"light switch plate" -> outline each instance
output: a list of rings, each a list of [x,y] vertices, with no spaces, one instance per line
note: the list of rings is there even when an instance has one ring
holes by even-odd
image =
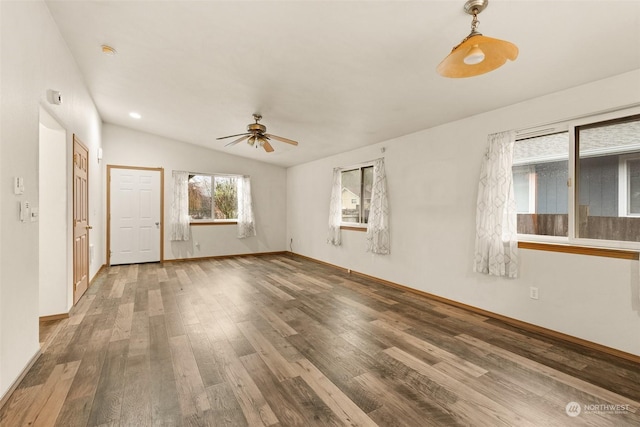
[[[24,193],[24,178],[22,177],[14,177],[14,194],[19,195]]]

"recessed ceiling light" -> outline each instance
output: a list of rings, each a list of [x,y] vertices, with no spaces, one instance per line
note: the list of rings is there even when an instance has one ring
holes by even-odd
[[[101,48],[102,53],[109,56],[114,56],[117,52],[114,48],[108,45],[102,45]]]
[[[129,115],[131,118],[137,119],[141,119],[141,117],[142,117],[140,113],[136,112],[130,112]]]

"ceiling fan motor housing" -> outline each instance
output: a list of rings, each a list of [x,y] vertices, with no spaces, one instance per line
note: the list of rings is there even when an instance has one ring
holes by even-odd
[[[258,123],[248,124],[247,129],[248,131],[254,133],[258,133],[262,134],[262,133],[266,132],[266,127],[263,125]]]

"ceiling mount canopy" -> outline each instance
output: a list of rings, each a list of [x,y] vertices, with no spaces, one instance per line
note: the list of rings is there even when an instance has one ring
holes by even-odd
[[[488,0],[468,0],[464,6],[465,12],[473,16],[470,34],[459,44],[453,48],[451,52],[437,67],[437,72],[444,77],[457,78],[470,77],[480,75],[496,69],[503,65],[508,59],[512,61],[518,57],[518,47],[507,41],[486,37],[477,31],[479,21],[476,16],[488,6]]]

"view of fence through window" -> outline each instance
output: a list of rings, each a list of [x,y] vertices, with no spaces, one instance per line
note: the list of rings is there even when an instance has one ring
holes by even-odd
[[[358,223],[363,224],[368,222],[369,211],[371,198],[371,193],[373,182],[373,166],[368,166],[341,172],[341,200],[342,222],[349,223]]]
[[[232,176],[222,176],[200,175],[193,174],[189,176],[188,186],[189,200],[189,215],[192,220],[230,220],[237,219],[237,178]]]
[[[568,131],[518,140],[514,145],[513,166],[513,182],[518,214],[518,233],[555,236],[573,236],[580,238],[620,241],[640,241],[640,116],[632,116],[624,118],[575,127],[576,145],[576,179],[569,176],[568,162],[570,146]],[[575,233],[569,233],[569,215],[573,214],[568,204],[570,191],[575,191]],[[572,187],[567,186],[569,177],[577,184]]]
[[[514,193],[516,200],[518,212],[517,230],[519,234],[529,234],[559,236],[568,236],[568,191],[567,187],[568,171],[569,138],[568,131],[554,134],[529,138],[516,141],[514,148],[513,163],[513,173]]]
[[[579,127],[576,128],[576,140],[578,156],[578,170],[577,237],[623,241],[640,241],[640,116]]]

